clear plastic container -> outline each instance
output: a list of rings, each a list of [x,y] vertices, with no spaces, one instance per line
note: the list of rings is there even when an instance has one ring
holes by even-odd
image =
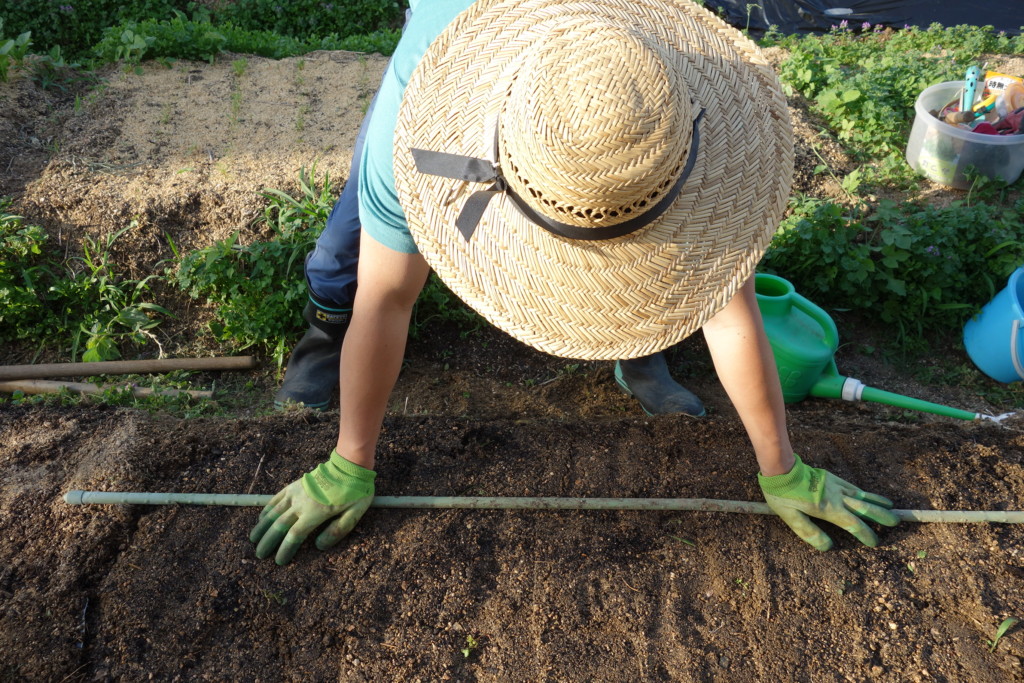
[[[1024,134],[1006,135],[991,135],[972,132],[936,118],[933,114],[957,97],[963,86],[963,81],[950,81],[931,86],[922,92],[915,103],[915,117],[906,153],[907,162],[918,172],[937,183],[961,189],[969,189],[971,184],[964,175],[965,168],[972,166],[983,176],[1011,183],[1017,180],[1024,168]]]

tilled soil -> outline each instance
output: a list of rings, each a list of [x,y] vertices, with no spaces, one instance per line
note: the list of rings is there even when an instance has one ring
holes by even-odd
[[[6,680],[560,680],[1009,681],[1023,676],[1020,631],[1011,631],[992,653],[987,643],[1000,622],[1024,606],[1024,531],[1011,524],[907,524],[880,531],[881,547],[868,549],[834,527],[835,549],[821,554],[804,545],[775,517],[707,512],[501,511],[371,509],[349,539],[326,553],[307,547],[286,568],[255,559],[248,537],[257,509],[174,506],[69,506],[61,497],[69,489],[245,493],[272,493],[320,459],[333,440],[335,415],[300,412],[256,419],[171,419],[111,408],[28,408],[0,405],[2,496],[0,515],[0,649]],[[380,449],[378,495],[453,495],[760,499],[745,435],[735,416],[725,413],[703,419],[650,418],[632,409],[622,416],[579,420],[396,416],[388,418]],[[909,425],[893,421],[887,410],[818,402],[799,404],[789,411],[804,454],[836,474],[893,499],[899,508],[1014,509],[1024,497],[1024,461],[1021,429],[937,419]]]

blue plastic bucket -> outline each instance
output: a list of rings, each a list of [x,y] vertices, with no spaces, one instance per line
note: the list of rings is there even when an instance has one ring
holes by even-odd
[[[1011,274],[1007,286],[982,308],[981,312],[965,324],[963,341],[969,357],[981,371],[993,379],[1006,383],[1024,379],[1024,354],[1021,349],[1024,344],[1024,309],[1021,302],[1024,297],[1024,265]]]

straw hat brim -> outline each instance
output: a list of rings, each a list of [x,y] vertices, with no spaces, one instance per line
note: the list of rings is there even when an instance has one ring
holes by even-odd
[[[708,11],[684,1],[632,0],[478,0],[455,19],[432,44],[410,79],[399,114],[394,143],[396,188],[413,238],[422,256],[450,289],[494,325],[531,346],[554,355],[582,359],[622,359],[649,355],[681,341],[717,314],[752,275],[782,217],[789,194],[793,169],[793,147],[788,108],[775,74],[752,42]],[[411,148],[482,158],[493,158],[495,120],[523,51],[559,19],[583,13],[640,28],[683,58],[685,79],[695,112],[703,109],[696,162],[678,197],[656,221],[633,234],[609,240],[581,241],[559,237],[531,223],[509,198],[499,195],[490,203],[476,231],[467,241],[454,224],[476,184],[417,172]]]

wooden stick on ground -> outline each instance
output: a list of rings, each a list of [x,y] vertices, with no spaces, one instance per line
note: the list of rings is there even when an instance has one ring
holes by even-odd
[[[23,380],[0,381],[0,392],[9,393],[19,391],[29,394],[57,393],[62,387],[76,394],[99,394],[112,385],[100,386],[96,384],[90,383],[27,379]],[[157,395],[174,396],[181,394],[187,394],[195,398],[213,398],[213,391],[186,390],[158,388],[131,387],[132,396],[139,398]]]
[[[188,358],[127,361],[111,361],[23,365],[0,366],[0,381],[28,379],[116,374],[130,374],[163,373],[178,370],[242,370],[251,369],[256,366],[256,358],[249,356],[234,357]]]

